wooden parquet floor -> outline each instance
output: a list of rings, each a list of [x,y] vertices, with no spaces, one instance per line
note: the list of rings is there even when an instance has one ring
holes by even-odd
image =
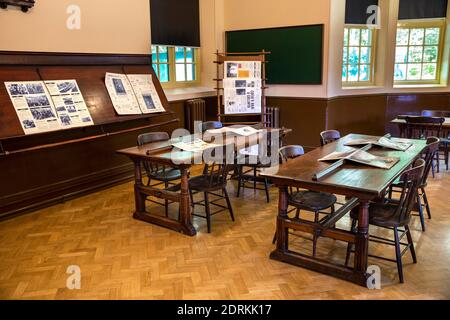
[[[450,171],[430,179],[428,191],[434,219],[426,221],[428,230],[422,234],[418,218],[413,218],[412,226],[419,262],[413,265],[409,254],[404,257],[405,284],[398,283],[396,264],[370,259],[369,263],[380,265],[382,272],[382,290],[371,290],[325,275],[269,259],[277,209],[277,188],[271,188],[271,204],[266,206],[263,191],[246,190],[244,198],[231,197],[237,222],[232,222],[226,212],[213,217],[213,232],[207,235],[205,220],[196,218],[195,224],[199,232],[197,237],[189,237],[133,219],[132,214],[134,203],[131,182],[122,185],[0,223],[0,299],[446,299],[450,298]],[[337,261],[344,261],[346,244],[320,238],[318,254]],[[66,270],[69,265],[78,265],[81,269],[81,290],[66,289]],[[311,252],[311,242],[292,236],[291,246]],[[370,251],[394,257],[394,248],[371,244]],[[348,218],[339,221],[341,227],[349,224]],[[234,194],[235,186],[230,183],[229,194]],[[172,207],[173,215],[177,208]]]

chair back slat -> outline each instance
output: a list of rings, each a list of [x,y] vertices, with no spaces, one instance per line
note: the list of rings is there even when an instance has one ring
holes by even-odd
[[[219,129],[223,128],[223,124],[221,122],[217,121],[206,121],[208,122],[204,122],[201,124],[201,128],[200,128],[202,133],[207,132],[205,131],[215,129]]]
[[[279,149],[279,153],[281,161],[281,163],[285,163],[286,162],[290,159],[292,159],[296,158],[305,154],[304,149],[302,146],[298,145],[289,145],[283,147]]]
[[[407,117],[405,118],[407,126],[406,129],[407,134],[407,138],[412,139],[427,139],[428,137],[435,136],[439,137],[441,133],[443,123],[445,122],[445,118],[441,117],[427,117],[422,116],[418,117]]]
[[[416,160],[416,161],[411,169],[407,170],[401,175],[400,180],[402,183],[402,188],[400,198],[398,204],[396,215],[398,215],[401,220],[406,220],[410,218],[411,212],[416,201],[417,192],[424,173],[425,165],[425,160],[421,159]]]
[[[152,132],[148,133],[145,133],[138,136],[137,141],[138,146],[140,146],[151,143],[157,142],[166,141],[170,139],[169,134],[166,132]],[[148,176],[165,170],[165,166],[163,166],[159,165],[145,161],[144,160],[143,165],[145,170]]]
[[[421,181],[421,185],[425,185],[427,182],[428,177],[430,172],[433,165],[433,160],[436,159],[437,154],[439,151],[440,139],[436,137],[429,137],[427,140],[427,147],[425,151],[423,159],[425,160],[425,164],[424,173]]]
[[[421,114],[422,116],[429,117],[439,117],[450,118],[450,111],[436,110],[423,110]]]
[[[321,146],[323,146],[333,142],[341,138],[341,135],[339,131],[335,130],[327,130],[320,133],[321,139]]]

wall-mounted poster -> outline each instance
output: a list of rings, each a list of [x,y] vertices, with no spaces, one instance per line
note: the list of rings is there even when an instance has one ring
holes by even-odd
[[[4,82],[25,134],[32,134],[62,129],[61,121],[58,117],[51,98],[43,81],[30,81],[28,82]]]
[[[226,61],[224,64],[224,79],[223,83],[224,91],[224,106],[225,114],[254,114],[261,113],[262,95],[262,90],[261,69],[262,63],[259,61]]]
[[[78,127],[93,125],[94,123],[78,86],[76,80],[59,80],[55,81],[44,81],[52,98],[57,114],[61,121],[63,128]]]
[[[141,75],[127,75],[128,78],[136,96],[141,110],[143,114],[147,114],[161,112],[166,112],[162,104],[153,82],[151,74],[143,74]]]
[[[132,87],[126,75],[122,74],[106,73],[105,79],[105,83],[114,107],[118,115],[135,115],[142,114],[139,105]]]

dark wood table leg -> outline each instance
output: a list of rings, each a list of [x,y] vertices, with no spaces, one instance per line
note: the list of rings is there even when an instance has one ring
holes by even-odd
[[[276,249],[271,255],[271,259],[276,255],[276,252],[286,252],[288,249],[288,230],[284,226],[284,219],[288,218],[287,208],[288,209],[288,186],[279,187],[279,202],[278,206],[279,210],[277,218],[276,233]]]
[[[196,235],[196,231],[192,223],[192,217],[190,201],[189,187],[188,176],[188,170],[185,168],[181,168],[181,179],[180,212],[180,222],[182,226],[182,232],[187,235],[192,236]]]
[[[356,237],[355,251],[354,270],[357,282],[362,285],[366,285],[367,280],[368,276],[367,272],[368,262],[369,228],[369,201],[361,201],[359,206],[358,221],[358,225]]]
[[[146,211],[145,202],[145,200],[146,196],[141,193],[139,189],[143,184],[142,185],[142,180],[141,161],[137,159],[133,161],[134,163],[134,171],[135,181],[134,188],[135,202],[135,206],[136,212],[135,210],[134,217],[136,218],[137,213]]]

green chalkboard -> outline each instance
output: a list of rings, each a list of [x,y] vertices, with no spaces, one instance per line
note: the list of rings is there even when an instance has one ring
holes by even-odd
[[[248,30],[232,31],[226,31],[226,40],[227,52],[258,52],[263,50],[272,52],[268,55],[267,74],[268,84],[322,84],[323,44],[323,25],[308,25],[302,26]]]

